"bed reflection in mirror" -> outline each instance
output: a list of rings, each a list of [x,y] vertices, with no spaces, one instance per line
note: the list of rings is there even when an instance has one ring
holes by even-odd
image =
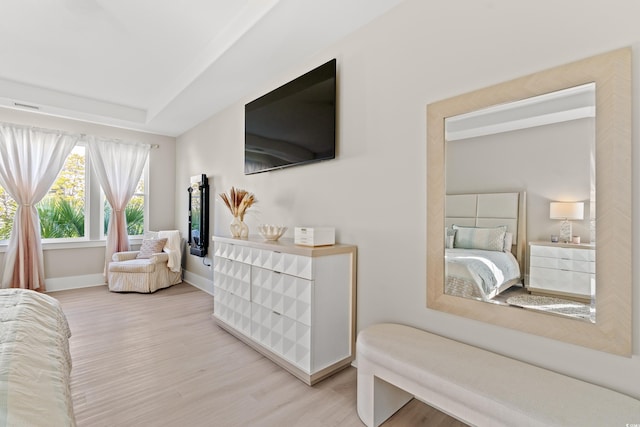
[[[495,106],[445,119],[445,169],[446,189],[445,212],[445,294],[546,312],[551,314],[595,322],[595,84],[591,83],[523,100]],[[581,218],[571,220],[571,237],[552,243],[552,236],[559,236],[561,226],[566,228],[567,223],[549,208],[556,202],[582,202]]]

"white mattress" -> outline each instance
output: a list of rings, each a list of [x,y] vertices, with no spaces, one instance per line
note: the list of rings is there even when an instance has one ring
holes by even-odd
[[[0,426],[76,426],[75,422],[70,387],[71,359],[68,339],[71,335],[67,320],[60,307],[58,301],[47,295],[24,289],[0,289]]]

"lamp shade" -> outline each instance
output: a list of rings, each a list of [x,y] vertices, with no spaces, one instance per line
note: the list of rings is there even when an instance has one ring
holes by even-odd
[[[573,220],[584,220],[584,202],[550,202],[550,219]]]

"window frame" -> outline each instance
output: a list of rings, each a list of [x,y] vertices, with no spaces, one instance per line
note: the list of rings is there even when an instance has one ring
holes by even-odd
[[[105,197],[96,177],[86,141],[78,141],[77,146],[83,146],[85,150],[85,187],[84,222],[85,231],[83,237],[49,238],[42,238],[43,249],[65,249],[77,247],[98,246],[104,246],[106,239],[104,231],[104,205]],[[144,216],[143,234],[128,236],[131,243],[135,244],[140,241],[149,229],[149,163],[151,159],[147,158],[141,177],[144,181],[144,192],[133,194],[142,196],[144,200],[143,210]],[[10,239],[0,239],[0,253],[5,252]]]
[[[143,193],[134,193],[132,197],[138,195],[142,195],[144,200],[143,209],[143,213],[144,217],[143,222],[143,233],[138,235],[128,235],[130,240],[141,240],[149,229],[148,219],[149,215],[149,206],[148,202],[149,188],[149,158],[147,158],[140,178],[143,179],[144,185],[144,189]],[[106,235],[104,229],[104,208],[103,208],[106,198],[101,188],[100,189],[100,204],[99,202],[100,210],[100,240],[106,240]]]
[[[57,243],[70,243],[85,242],[90,240],[90,202],[91,198],[89,190],[91,187],[91,182],[89,160],[89,153],[86,142],[82,141],[78,141],[73,148],[80,146],[84,147],[85,163],[84,177],[85,181],[84,202],[84,236],[80,237],[52,238],[41,238],[41,244],[46,245]],[[8,245],[8,240],[0,242],[7,242]]]

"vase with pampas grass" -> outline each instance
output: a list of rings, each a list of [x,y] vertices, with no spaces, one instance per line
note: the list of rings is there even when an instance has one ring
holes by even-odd
[[[242,189],[236,189],[232,187],[228,194],[224,193],[220,193],[219,195],[233,216],[233,220],[230,226],[231,235],[235,238],[247,238],[249,231],[248,227],[244,222],[244,216],[247,209],[257,202],[254,195]]]

